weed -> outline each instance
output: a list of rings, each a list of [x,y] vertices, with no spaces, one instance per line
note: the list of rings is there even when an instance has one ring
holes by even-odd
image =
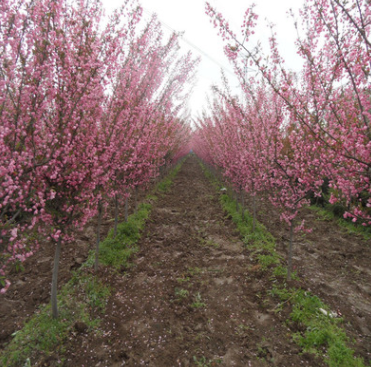
[[[213,269],[214,268],[210,268],[206,270],[209,272],[214,273],[223,273],[224,269],[217,268]]]
[[[191,268],[193,267],[189,267],[188,270],[188,274],[189,272],[190,276],[194,276],[199,274],[202,273],[202,269],[197,267]]]
[[[24,271],[25,269],[21,261],[17,260],[18,261],[15,261],[14,265],[14,269],[16,273],[20,273]]]
[[[275,265],[279,264],[279,260],[277,256],[271,255],[258,254],[257,257],[258,261],[261,266],[262,271],[266,270],[273,265]]]
[[[172,184],[174,178],[180,170],[182,163],[179,163],[162,181],[158,183],[156,187],[156,191],[157,191],[161,194],[168,192]]]
[[[221,359],[211,360],[207,360],[206,357],[202,356],[203,357],[198,358],[195,356],[193,356],[193,361],[194,361],[196,366],[199,367],[213,367],[217,365],[222,363],[222,361]]]
[[[236,332],[237,335],[241,336],[245,334],[246,332],[250,330],[251,329],[247,326],[243,324],[239,324],[237,327]]]
[[[279,265],[274,268],[272,273],[274,278],[280,277],[278,278],[286,279],[287,275],[287,268],[281,265]]]
[[[269,294],[274,297],[275,296],[279,297],[279,298],[282,302],[286,302],[292,295],[295,290],[296,289],[288,289],[285,287],[279,287],[274,285],[270,291],[268,291]]]
[[[327,350],[327,357],[325,360],[330,367],[365,367],[362,359],[354,357],[354,352],[346,345],[351,343],[344,330],[339,326],[342,322],[342,318],[333,318],[322,313],[320,309],[326,310],[330,314],[328,307],[316,296],[302,290],[294,291],[292,290],[289,298],[293,305],[292,311],[290,315],[290,319],[305,328],[304,332],[294,334],[294,339],[303,350],[317,354],[322,354],[322,350]],[[286,293],[285,297],[289,296]]]
[[[203,239],[201,241],[203,246],[210,246],[215,248],[219,248],[220,247],[219,244],[218,244],[211,240],[207,240]]]
[[[183,299],[189,296],[189,291],[185,289],[183,289],[175,288],[175,296],[181,299]]]
[[[194,301],[191,305],[191,307],[196,308],[202,308],[206,306],[206,305],[203,301],[202,303],[202,298],[200,293],[198,292],[195,297],[195,303]]]
[[[190,281],[190,277],[186,276],[188,277],[177,278],[177,280],[176,278],[177,282],[181,283],[188,282]]]
[[[102,284],[102,283],[91,275],[81,275],[78,281],[81,289],[85,292],[85,296],[87,303],[91,308],[96,309],[103,313],[104,313],[108,298],[110,294],[110,289]]]
[[[269,350],[266,345],[267,341],[265,337],[263,337],[261,341],[257,345],[257,355],[258,359],[265,359],[267,358],[269,354]]]

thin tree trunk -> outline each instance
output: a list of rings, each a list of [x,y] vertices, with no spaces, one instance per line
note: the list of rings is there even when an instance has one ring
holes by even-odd
[[[114,238],[115,238],[117,234],[118,218],[118,211],[119,207],[118,202],[118,196],[116,193],[115,198],[115,213],[114,230]]]
[[[239,196],[237,190],[235,194],[236,194],[236,211],[238,214],[239,208],[238,204],[239,202]]]
[[[138,208],[138,186],[135,186],[134,196],[135,204],[135,212],[137,212]]]
[[[101,230],[102,212],[103,212],[102,207],[101,201],[99,201],[98,206],[98,216],[97,235],[96,242],[95,261],[95,271],[99,270],[98,269],[99,263],[99,253],[100,235]]]
[[[255,232],[256,224],[256,197],[254,194],[253,199],[253,233]]]
[[[58,314],[57,295],[58,273],[59,267],[59,263],[61,248],[61,241],[62,239],[63,238],[59,237],[56,245],[56,249],[54,259],[54,264],[52,277],[51,298],[52,316],[54,319],[58,318]]]
[[[125,222],[128,222],[128,198],[130,197],[126,196],[125,201]]]
[[[291,280],[292,266],[293,245],[293,234],[294,222],[293,220],[291,221],[290,230],[289,248],[288,255],[288,265],[287,276],[287,280],[289,281]]]
[[[244,219],[244,210],[245,212],[244,205],[244,193],[242,189],[240,189],[241,201],[241,216],[243,221]]]

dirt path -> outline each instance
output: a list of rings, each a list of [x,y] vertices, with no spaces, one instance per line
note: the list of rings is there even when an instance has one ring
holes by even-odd
[[[124,275],[115,277],[113,284],[115,291],[108,304],[102,335],[79,334],[68,347],[66,366],[155,366],[160,367],[183,366],[296,366],[324,366],[322,362],[307,354],[299,355],[299,348],[291,341],[290,332],[264,302],[261,296],[265,290],[266,282],[254,268],[233,224],[223,215],[217,195],[204,176],[197,161],[193,158],[188,158],[175,180],[171,190],[156,203],[140,243],[140,251],[135,258],[133,267]]]

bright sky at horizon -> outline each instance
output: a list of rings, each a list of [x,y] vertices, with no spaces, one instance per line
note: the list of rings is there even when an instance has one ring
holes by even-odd
[[[205,1],[199,0],[176,1],[172,0],[138,0],[144,9],[144,17],[149,18],[152,13],[157,13],[159,20],[163,23],[164,31],[170,34],[173,30],[184,33],[181,45],[185,51],[191,50],[196,57],[201,56],[201,62],[198,69],[197,81],[192,94],[189,107],[194,118],[201,113],[202,109],[207,107],[206,96],[209,92],[212,85],[220,85],[221,66],[223,68],[232,88],[237,87],[237,80],[233,75],[232,68],[223,52],[223,42],[210,22],[209,18],[205,13]],[[291,8],[296,13],[305,0],[258,0],[256,10],[259,15],[259,25],[257,29],[256,39],[249,46],[255,45],[258,39],[264,44],[270,35],[270,31],[266,25],[268,21],[275,24],[281,52],[285,59],[288,67],[295,71],[300,69],[300,59],[296,52],[294,43],[296,36],[294,21],[287,13]],[[241,34],[240,29],[246,9],[254,1],[238,0],[210,0],[209,2],[228,20],[233,30],[237,35]],[[124,0],[101,0],[108,11],[121,5]]]

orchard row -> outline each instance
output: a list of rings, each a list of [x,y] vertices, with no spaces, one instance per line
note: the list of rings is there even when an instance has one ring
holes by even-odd
[[[187,143],[189,128],[180,117],[185,102],[187,81],[192,80],[198,61],[189,54],[180,54],[177,33],[165,39],[159,22],[154,16],[145,24],[141,21],[142,9],[133,1],[129,0],[107,18],[98,0],[69,1],[65,0],[2,0],[0,6],[0,248],[2,254],[0,261],[0,281],[4,282],[1,292],[5,292],[10,283],[5,280],[5,267],[12,261],[22,261],[33,253],[38,246],[33,229],[37,228],[44,238],[50,238],[59,250],[62,243],[71,239],[76,228],[81,228],[111,197],[121,201],[131,189],[144,184],[157,175],[159,167],[178,158]]]
[[[253,6],[246,11],[241,34],[234,34],[227,21],[208,3],[206,11],[225,43],[225,53],[233,65],[244,97],[239,98],[231,94],[226,77],[223,88],[214,88],[214,98],[209,113],[199,120],[199,128],[194,138],[194,150],[204,160],[220,169],[237,190],[242,190],[250,194],[252,198],[268,195],[270,201],[281,209],[282,217],[293,229],[302,229],[304,225],[295,221],[299,208],[308,203],[310,197],[316,197],[343,208],[343,216],[366,226],[371,226],[371,6],[368,0],[307,0],[296,23],[298,34],[296,44],[298,54],[302,57],[303,67],[301,73],[294,74],[285,68],[284,57],[280,55],[274,28],[269,40],[270,48],[268,58],[259,45],[254,48],[250,45],[258,19]]]

